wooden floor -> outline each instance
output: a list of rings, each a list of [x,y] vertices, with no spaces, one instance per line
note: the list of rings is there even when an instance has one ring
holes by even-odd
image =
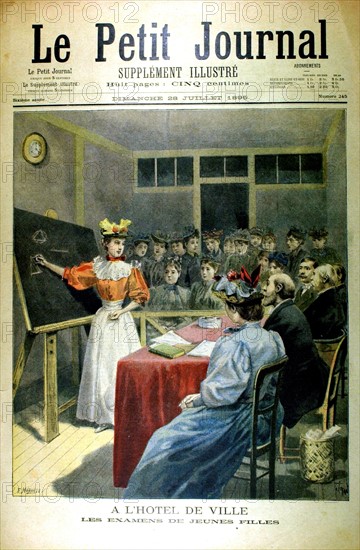
[[[97,499],[102,498],[116,499],[122,497],[122,489],[113,487],[112,475],[113,430],[108,430],[98,434],[94,434],[94,426],[75,419],[75,408],[68,409],[60,417],[60,435],[47,445],[43,440],[44,428],[41,403],[14,414],[13,439],[13,495],[20,497],[56,497]],[[335,442],[335,480],[329,483],[314,483],[306,481],[301,477],[299,460],[288,461],[284,464],[276,462],[276,498],[282,500],[328,500],[333,501],[348,500],[348,454],[347,421],[347,398],[338,397],[337,423],[341,428],[341,434]],[[310,428],[319,427],[319,417],[309,413],[295,428],[288,432],[287,445],[298,446],[299,436]],[[231,479],[224,491],[223,498],[237,500],[249,498],[249,484],[243,480]],[[268,491],[267,477],[258,482],[258,499],[267,499]]]

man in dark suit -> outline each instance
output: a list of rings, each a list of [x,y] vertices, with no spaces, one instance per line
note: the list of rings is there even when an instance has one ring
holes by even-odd
[[[264,324],[265,329],[278,332],[282,339],[289,359],[284,371],[280,393],[280,400],[284,408],[284,417],[283,424],[289,428],[293,427],[303,415],[321,405],[325,395],[328,376],[328,368],[320,358],[312,339],[311,329],[304,315],[293,302],[295,286],[291,278],[285,274],[276,274],[269,277],[264,294],[263,305],[268,306],[275,306],[272,312]]]
[[[299,266],[302,260],[308,253],[303,247],[304,241],[305,243],[306,233],[301,228],[291,227],[288,232],[286,236],[286,240],[287,246],[289,250],[288,259],[288,264],[287,268],[288,272],[293,279],[297,277],[299,269]]]
[[[315,259],[310,257],[305,257],[301,262],[299,268],[298,279],[300,280],[300,284],[295,294],[294,302],[297,307],[302,311],[303,311],[314,301],[317,296],[317,294],[313,285],[313,279],[315,270],[318,265]]]
[[[346,326],[346,320],[343,307],[335,287],[336,279],[336,273],[333,267],[329,264],[325,264],[315,268],[314,281],[314,286],[318,296],[304,312],[311,328],[312,334],[314,339],[331,339],[336,338],[341,335]]]
[[[313,247],[310,251],[311,256],[315,258],[319,265],[341,263],[341,259],[339,253],[333,248],[326,246],[328,236],[328,232],[326,228],[313,228],[308,233],[310,237],[313,242]]]

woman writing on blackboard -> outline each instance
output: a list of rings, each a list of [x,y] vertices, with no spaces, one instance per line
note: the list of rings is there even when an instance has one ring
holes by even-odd
[[[85,355],[77,407],[77,417],[97,424],[94,432],[98,433],[113,426],[114,422],[114,406],[117,360],[141,348],[135,324],[130,311],[149,300],[149,291],[140,271],[124,261],[123,254],[129,226],[131,221],[122,219],[118,225],[106,219],[99,223],[103,246],[106,252],[106,258],[97,257],[91,261],[82,263],[78,266],[65,268],[48,262],[41,254],[36,257],[37,262],[65,279],[69,285],[78,290],[83,290],[95,286],[102,300],[102,306],[97,312],[92,323]],[[126,307],[122,307],[125,298],[129,298],[130,302]]]

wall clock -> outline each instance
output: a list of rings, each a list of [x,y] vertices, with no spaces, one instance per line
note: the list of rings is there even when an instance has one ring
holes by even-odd
[[[24,159],[28,162],[32,164],[37,164],[41,163],[44,159],[47,153],[47,144],[45,138],[41,134],[37,133],[32,133],[24,138],[23,144],[22,151]]]

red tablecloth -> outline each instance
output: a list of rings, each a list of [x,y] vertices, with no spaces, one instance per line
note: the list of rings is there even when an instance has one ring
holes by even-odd
[[[115,487],[126,487],[130,476],[140,459],[148,441],[155,430],[169,422],[180,413],[179,403],[186,395],[199,392],[200,382],[205,378],[209,357],[193,357],[185,355],[174,359],[167,359],[149,352],[147,348],[142,349],[118,361],[115,406],[114,449],[113,478]],[[202,329],[194,323],[177,331],[182,337],[191,342],[200,342],[205,339],[215,341],[222,335],[222,330],[231,323],[227,318],[222,318],[222,329]]]

